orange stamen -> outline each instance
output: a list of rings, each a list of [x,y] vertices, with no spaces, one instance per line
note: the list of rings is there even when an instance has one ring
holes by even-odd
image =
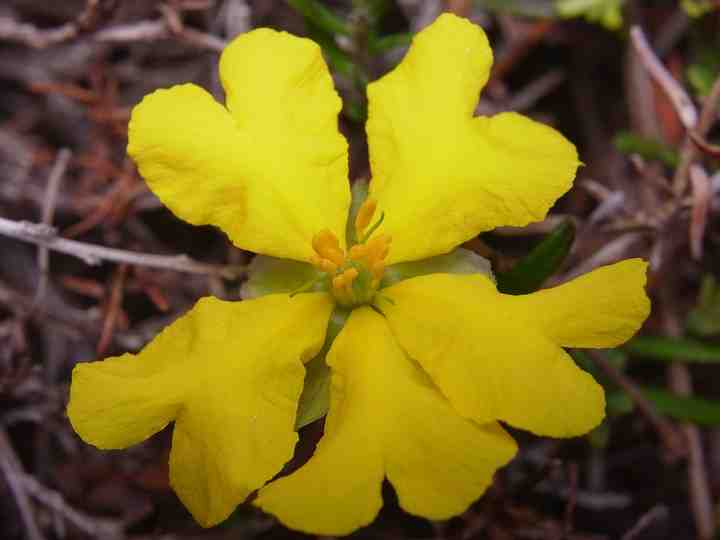
[[[361,205],[356,216],[355,223],[355,228],[358,240],[360,240],[363,232],[369,225],[377,208],[377,200],[368,198]]]

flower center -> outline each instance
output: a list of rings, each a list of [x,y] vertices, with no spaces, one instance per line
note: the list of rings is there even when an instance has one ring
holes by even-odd
[[[368,230],[377,206],[376,200],[366,199],[358,211],[354,222],[356,242],[347,252],[343,251],[336,236],[326,228],[313,236],[312,245],[315,252],[310,261],[315,267],[327,274],[331,292],[338,303],[344,306],[354,306],[371,303],[377,291],[385,269],[385,263],[392,237],[384,234],[368,239],[382,221],[382,217]]]

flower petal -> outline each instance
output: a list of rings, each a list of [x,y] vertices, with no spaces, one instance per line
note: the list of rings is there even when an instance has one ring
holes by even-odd
[[[511,459],[516,450],[515,442],[496,424],[481,426],[460,417],[427,378],[397,345],[382,317],[366,307],[354,310],[329,353],[328,360],[332,370],[331,405],[324,435],[310,461],[290,476],[277,480],[262,489],[255,503],[290,527],[317,534],[346,534],[372,521],[381,506],[381,482],[385,473],[396,488],[401,506],[409,512],[433,519],[444,519],[462,512],[488,487],[495,470]]]
[[[154,350],[166,350],[173,346],[169,329],[157,337],[145,351],[142,361],[132,354],[109,358],[101,362],[78,363],[73,370],[67,414],[74,429],[84,441],[101,449],[120,449],[139,443],[162,429],[174,419],[182,403],[187,387],[187,381],[180,370],[168,362],[169,357],[153,353]]]
[[[560,345],[604,346],[609,343],[617,344],[637,330],[648,313],[642,309],[644,280],[635,261],[600,270],[564,286],[523,296],[501,295],[489,279],[481,275],[434,274],[403,281],[382,291],[391,301],[380,305],[396,338],[411,357],[417,360],[460,413],[479,422],[497,419],[538,434],[563,437],[583,434],[597,425],[603,418],[605,405],[603,390],[590,375],[581,370],[563,350]]]
[[[242,159],[244,141],[228,111],[203,89],[193,84],[184,84],[156,91],[146,96],[132,111],[128,134],[128,151],[151,190],[179,217],[195,225],[213,224],[224,230],[234,242],[247,218],[247,168]]]
[[[607,348],[618,346],[633,336],[650,313],[650,301],[645,292],[647,262],[636,258],[626,260],[599,268],[562,285],[527,295],[514,297],[518,309],[533,317],[533,321],[556,343],[568,347]]]
[[[140,441],[174,418],[175,424],[170,461],[170,481],[177,494],[202,526],[214,525],[226,518],[237,505],[279,471],[292,455],[297,437],[293,427],[304,375],[303,363],[313,357],[321,348],[332,306],[329,296],[324,294],[302,294],[291,298],[286,295],[273,295],[246,302],[227,302],[211,298],[202,299],[190,312],[168,327],[139,354],[77,366],[74,372],[68,413],[75,429],[86,440],[101,447],[120,447]]]
[[[406,57],[394,71],[368,86],[369,114],[367,130],[373,178],[369,189],[386,217],[378,233],[390,233],[394,239],[387,263],[420,259],[444,253],[481,232],[503,225],[522,225],[543,219],[555,200],[569,189],[579,163],[575,147],[554,129],[514,113],[504,113],[491,118],[472,116],[479,92],[488,79],[492,56],[484,31],[468,21],[445,13],[416,36]]]
[[[311,41],[268,29],[258,29],[239,36],[223,52],[220,62],[220,76],[227,94],[227,110],[216,102],[205,92],[192,84],[154,92],[134,109],[130,125],[128,150],[152,189],[167,206],[181,218],[195,224],[211,224],[221,227],[237,247],[278,257],[307,260],[312,253],[312,236],[327,227],[343,242],[350,197],[348,178],[347,143],[337,129],[337,117],[341,104],[318,46]]]

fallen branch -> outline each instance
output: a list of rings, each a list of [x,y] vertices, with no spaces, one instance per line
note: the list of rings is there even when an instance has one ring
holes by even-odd
[[[237,278],[245,272],[245,266],[225,265],[217,265],[198,262],[183,254],[170,256],[154,255],[100,246],[59,237],[55,228],[44,224],[10,220],[0,217],[0,234],[9,237],[28,242],[79,258],[89,265],[98,265],[103,261],[108,261],[173,270],[181,272],[219,276],[229,279]]]

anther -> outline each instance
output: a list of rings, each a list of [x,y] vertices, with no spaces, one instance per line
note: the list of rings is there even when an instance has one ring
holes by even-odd
[[[342,290],[344,286],[345,282],[345,275],[344,273],[334,277],[332,280],[333,289],[337,291]]]
[[[356,278],[358,277],[359,273],[357,269],[352,267],[344,271],[342,275],[345,276],[345,283],[351,285]]]
[[[344,262],[345,257],[337,238],[332,232],[327,229],[324,229],[315,235],[312,240],[312,245],[317,254],[321,257],[330,261],[340,267]]]
[[[367,255],[367,247],[363,244],[357,244],[352,246],[349,253],[349,256],[351,260],[357,261],[361,259]]]
[[[358,241],[362,236],[363,231],[368,227],[377,208],[377,200],[368,198],[362,204],[359,209],[355,219],[355,228]]]
[[[389,254],[389,245],[391,241],[391,236],[384,234],[370,240],[366,245],[367,251],[367,259],[371,264],[375,261],[382,260]]]
[[[322,259],[321,262],[320,267],[319,265],[320,270],[326,273],[333,273],[337,271],[338,267],[339,266],[330,260],[326,259]]]
[[[371,273],[374,278],[378,280],[382,278],[385,268],[385,262],[382,260],[378,260],[373,263],[370,269]]]

